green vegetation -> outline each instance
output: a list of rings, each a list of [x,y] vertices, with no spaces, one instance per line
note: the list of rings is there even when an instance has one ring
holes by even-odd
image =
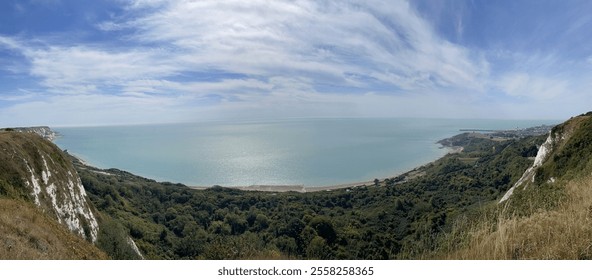
[[[71,166],[68,162],[69,158],[56,146],[52,143],[44,140],[36,134],[32,133],[28,133],[12,132],[7,129],[6,131],[0,131],[0,196],[12,198],[16,198],[28,201],[32,201],[29,188],[25,187],[27,178],[31,178],[27,164],[36,172],[35,177],[41,178],[44,167],[44,163],[42,159],[43,154],[50,157],[65,172],[53,172],[54,179],[59,182],[65,182],[67,179],[66,175],[68,171],[74,172]],[[53,167],[52,163],[48,164]]]
[[[384,259],[419,258],[439,248],[442,238],[452,231],[457,220],[497,200],[521,175],[532,162],[533,150],[544,141],[544,137],[530,137],[518,140],[496,141],[485,138],[475,138],[468,134],[453,140],[464,148],[464,152],[448,155],[437,161],[400,176],[377,182],[371,185],[339,190],[308,193],[295,193],[249,192],[219,187],[202,190],[194,190],[179,184],[159,183],[115,169],[101,170],[79,164],[75,164],[90,198],[105,218],[122,227],[134,240],[147,259],[276,259],[280,258],[309,259]],[[127,258],[132,255],[118,254],[113,246],[101,245],[113,258]],[[119,240],[124,234],[119,227]]]
[[[66,203],[68,199],[72,199],[72,190],[68,189],[69,179],[76,179],[74,169],[67,156],[56,146],[33,133],[24,133],[8,130],[0,131],[0,258],[7,259],[106,259],[107,255],[88,242],[70,231],[67,226],[58,222],[58,212],[54,210],[53,205]],[[91,233],[87,219],[78,219],[88,238]],[[33,194],[34,190],[32,184],[34,179],[40,186],[38,196],[34,203]],[[55,201],[42,190],[51,185]],[[62,220],[72,217],[63,215]]]
[[[538,171],[536,178],[536,183],[541,184],[553,178],[571,178],[583,172],[583,170],[592,168],[592,161],[590,161],[588,155],[592,155],[592,115],[588,114],[571,119],[570,121],[556,127],[551,131],[552,135],[564,135],[569,138],[568,141],[562,142],[558,144],[554,147],[556,151],[542,167]]]
[[[101,222],[100,229],[96,246],[108,254],[114,259],[140,259],[140,256],[137,255],[129,245],[128,240],[129,237],[127,229],[117,222],[109,219]]]

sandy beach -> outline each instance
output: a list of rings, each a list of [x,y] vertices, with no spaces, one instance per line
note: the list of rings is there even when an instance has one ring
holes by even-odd
[[[293,185],[261,185],[241,186],[237,186],[225,187],[227,188],[240,190],[247,191],[253,191],[276,192],[290,192],[290,191],[303,193],[308,192],[330,191],[333,190],[366,186],[374,185],[374,182],[370,181],[365,182],[349,183],[336,185],[322,186],[315,186]],[[189,186],[190,188],[194,189],[205,190],[211,187],[197,186]]]
[[[328,191],[360,187],[369,186],[375,186],[374,180],[370,181],[357,182],[333,185],[321,186],[288,185],[261,185],[239,186],[221,186],[221,187],[246,191],[281,192],[290,192],[290,191],[303,193],[314,192]],[[431,164],[435,160],[421,166],[400,174],[379,179],[379,185],[383,185],[386,178],[402,177],[402,179],[399,183],[405,182],[412,179],[422,176],[423,174],[421,167]],[[188,186],[189,188],[201,190],[205,190],[212,187],[200,186]],[[449,153],[456,152],[460,152],[457,148]]]
[[[350,188],[373,185],[375,184],[369,181],[368,182],[350,183],[337,185],[323,186],[317,187],[313,186],[295,185],[262,185],[240,186],[233,186],[229,187],[221,186],[226,188],[235,189],[245,191],[252,191],[275,192],[290,192],[290,191],[303,193],[307,192],[311,192],[328,191],[340,189]],[[188,186],[193,189],[205,190],[212,187],[194,186]]]

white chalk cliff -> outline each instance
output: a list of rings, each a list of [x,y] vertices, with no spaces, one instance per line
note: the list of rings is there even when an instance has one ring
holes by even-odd
[[[26,196],[45,213],[56,218],[58,222],[64,225],[71,231],[83,237],[92,242],[96,242],[99,228],[95,213],[96,211],[89,202],[86,193],[79,176],[67,156],[57,146],[33,133],[11,132],[0,132],[0,181],[4,189],[0,190],[4,192],[9,196]]]

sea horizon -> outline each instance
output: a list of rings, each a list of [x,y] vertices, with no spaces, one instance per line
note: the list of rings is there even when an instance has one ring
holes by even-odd
[[[91,165],[102,169],[115,168],[127,171],[146,178],[198,187],[207,187],[218,185],[227,187],[266,186],[301,186],[309,188],[357,184],[396,176],[438,159],[450,151],[435,142],[461,133],[459,129],[481,129],[504,130],[554,124],[558,122],[553,120],[436,119],[410,118],[295,118],[277,120],[213,121],[155,124],[79,127],[53,127],[61,136],[54,141],[57,145]]]

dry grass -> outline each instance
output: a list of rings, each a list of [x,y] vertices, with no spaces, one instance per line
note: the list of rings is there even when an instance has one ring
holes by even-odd
[[[496,213],[484,214],[479,221],[471,225],[464,224],[457,227],[444,242],[438,258],[451,259],[592,259],[592,175],[582,179],[576,179],[565,184],[565,191],[566,195],[557,206],[550,210],[537,210],[528,215],[517,215],[513,213],[507,213],[502,209],[498,209]]]
[[[0,199],[0,259],[25,260],[50,259],[64,259],[68,260],[85,259],[107,259],[107,255],[85,240],[71,233],[63,226],[37,209],[34,205],[22,201],[7,199]]]

